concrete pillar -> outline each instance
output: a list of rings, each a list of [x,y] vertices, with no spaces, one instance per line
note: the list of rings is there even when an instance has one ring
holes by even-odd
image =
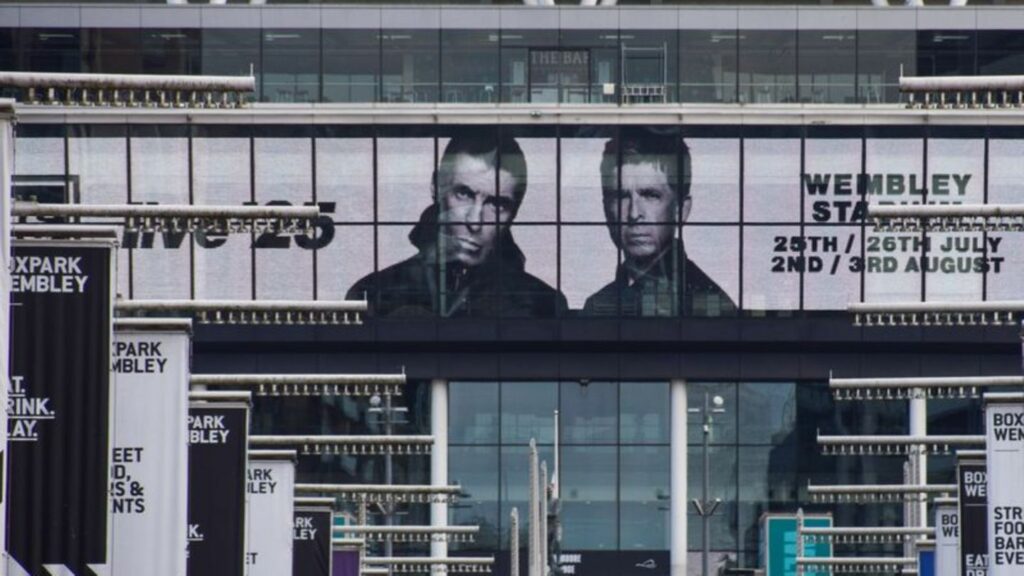
[[[687,474],[687,417],[687,389],[685,380],[678,379],[670,381],[670,424],[671,428],[670,445],[670,576],[687,576],[687,515],[688,509]]]
[[[448,473],[448,381],[441,379],[436,379],[431,381],[431,432],[434,440],[431,455],[431,486],[445,486],[449,484]],[[444,503],[431,503],[430,508],[430,518],[431,526],[439,527],[448,526],[448,505]],[[447,542],[431,541],[431,557],[447,557]]]

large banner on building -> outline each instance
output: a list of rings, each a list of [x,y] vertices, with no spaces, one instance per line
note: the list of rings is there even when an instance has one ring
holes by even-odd
[[[295,451],[252,451],[250,457],[247,473],[247,500],[248,550],[246,560],[248,576],[276,576],[291,573],[293,566],[294,488],[295,480]],[[270,452],[282,452],[277,455]]]
[[[935,506],[935,556],[936,576],[959,576],[960,560],[959,546],[960,532],[959,512],[956,502],[937,502]]]
[[[186,571],[187,495],[188,481],[188,400],[191,321],[120,319],[115,322],[115,338],[113,350],[113,438],[110,473],[110,521],[112,526],[110,572],[111,576],[184,576]]]
[[[188,522],[187,535],[188,545],[187,576],[243,576],[245,572],[246,539],[245,528],[247,454],[249,408],[242,404],[214,403],[192,403],[189,408],[188,423],[189,443]]]
[[[332,576],[331,569],[331,546],[333,518],[333,513],[330,508],[318,507],[296,506],[294,514],[293,549],[293,576]]]
[[[868,205],[1022,203],[1024,139],[986,127],[958,126],[928,133],[913,126],[883,128],[773,126],[317,126],[202,126],[189,135],[178,126],[61,126],[65,137],[19,137],[19,176],[68,175],[81,202],[319,204],[323,215],[313,232],[222,236],[127,233],[119,291],[134,298],[369,298],[376,316],[728,316],[747,311],[844,310],[848,301],[995,300],[1013,298],[1024,279],[1024,236],[1000,232],[880,232],[866,222]],[[573,51],[539,52],[532,56],[549,63],[555,75],[580,58]],[[159,274],[160,270],[192,270],[191,276]]]
[[[112,244],[61,243],[23,241],[15,244],[11,272],[11,372],[7,406],[9,442],[8,535],[9,573],[14,575],[87,574],[88,566],[106,564],[108,528],[107,514],[110,358],[112,323]]]
[[[11,196],[10,183],[14,171],[13,136],[12,115],[4,114],[0,119],[0,318],[9,323],[10,286],[11,236]],[[8,429],[6,409],[0,409],[0,547],[6,543],[7,496],[7,433]],[[6,407],[10,372],[9,361],[11,329],[0,328],[0,407]]]
[[[988,546],[991,576],[1018,576],[1024,573],[1024,394],[989,394],[985,396],[986,432],[986,449],[988,472]]]
[[[959,460],[957,467],[960,532],[959,544],[960,552],[960,576],[988,576],[989,557],[988,553],[987,518],[988,480],[987,482],[986,462],[982,459]]]

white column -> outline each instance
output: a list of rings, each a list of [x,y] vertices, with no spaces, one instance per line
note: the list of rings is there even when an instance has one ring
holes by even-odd
[[[914,389],[911,393],[909,411],[910,434],[914,436],[927,436],[927,401],[923,389]],[[914,460],[911,466],[914,476],[910,482],[923,485],[927,483],[927,454],[926,449],[918,447],[912,449],[910,457]],[[914,514],[914,525],[919,526],[927,526],[927,496],[921,495]]]
[[[431,455],[431,486],[448,486],[448,381],[441,379],[434,379],[431,383],[431,431],[434,440]],[[444,503],[431,503],[430,526],[448,526],[448,505]],[[431,557],[447,557],[447,542],[431,541]]]
[[[688,504],[687,481],[687,389],[685,380],[678,379],[670,381],[670,421],[671,425],[670,450],[670,576],[687,576],[687,520]]]

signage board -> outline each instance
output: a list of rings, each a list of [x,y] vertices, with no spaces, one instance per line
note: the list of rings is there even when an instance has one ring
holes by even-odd
[[[247,513],[246,517],[248,538],[246,562],[248,576],[277,576],[291,573],[293,566],[294,489],[295,479],[295,451],[251,451],[249,460],[246,485],[247,501]]]
[[[9,572],[20,575],[85,574],[90,566],[106,564],[108,531],[109,397],[113,294],[113,243],[23,241],[15,242],[11,270],[11,369],[7,403],[9,447],[7,550]]]
[[[327,507],[296,506],[294,514],[293,537],[293,576],[332,576],[331,567],[332,509]]]
[[[760,553],[761,567],[765,569],[765,576],[797,576],[797,518],[795,514],[764,514],[761,519],[761,546]],[[808,557],[832,557],[832,545],[827,542],[809,543],[805,541],[803,556]],[[828,515],[804,515],[804,527],[832,527],[832,518]],[[817,571],[804,570],[803,576],[819,576]]]
[[[111,451],[110,484],[110,521],[112,529],[110,565],[112,576],[183,576],[186,569],[187,494],[188,470],[188,432],[187,428],[191,321],[185,320],[118,319],[115,323],[112,372],[113,445]]]
[[[961,452],[958,456],[957,472],[960,527],[960,576],[988,576],[987,501],[987,493],[988,487],[986,465],[983,455],[973,456],[968,459],[963,457]]]
[[[988,468],[988,535],[989,573],[993,576],[1018,576],[1024,573],[1024,398],[1021,393],[985,394],[986,436],[986,460]]]
[[[935,520],[936,540],[935,551],[935,570],[936,576],[958,576],[960,562],[959,545],[960,531],[959,510],[955,500],[940,501],[935,502]]]

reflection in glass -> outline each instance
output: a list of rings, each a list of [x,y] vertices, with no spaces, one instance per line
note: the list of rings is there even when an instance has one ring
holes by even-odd
[[[499,440],[499,414],[498,410],[499,386],[498,382],[450,382],[449,387],[449,443],[454,444],[496,444]]]
[[[560,51],[556,53],[534,50],[531,54],[531,78],[538,78],[548,84],[558,84],[559,102],[576,103],[618,103],[619,65],[620,58],[618,42],[618,32],[614,30],[572,30],[562,29],[560,37]]]
[[[616,448],[599,446],[577,447],[564,446],[561,450],[560,490],[562,511],[563,548],[569,550],[613,550],[617,548],[616,498],[618,485],[616,470]]]
[[[670,459],[668,447],[632,447],[620,449],[619,529],[621,550],[663,550],[669,548],[667,543],[670,507]]]
[[[619,412],[620,424],[619,441],[624,444],[645,444],[668,443],[670,430],[669,397],[669,387],[667,382],[621,382],[621,388]]]
[[[357,30],[353,29],[337,30],[324,29],[322,33],[323,37],[323,102],[373,102],[378,100],[381,60],[380,35],[377,30]]]
[[[492,550],[499,549],[499,524],[498,507],[499,451],[492,447],[479,447],[451,446],[449,450],[449,465],[448,476],[450,483],[461,486],[462,492],[457,503],[449,506],[449,522],[453,525],[477,525],[480,529],[473,543],[452,545],[454,550]]]
[[[545,81],[540,81],[535,85],[530,71],[531,49],[557,50],[558,44],[558,30],[521,30],[509,29],[500,31],[500,61],[502,94],[501,101],[511,103],[538,102],[557,102],[557,84],[550,84]]]
[[[718,498],[722,501],[714,516],[710,516],[711,549],[716,550],[732,550],[737,548],[737,451],[735,446],[723,446],[709,448],[710,482],[708,486],[708,498],[712,500]],[[703,456],[701,447],[690,446],[688,450],[688,482],[687,493],[699,498],[703,495]],[[692,506],[688,506],[688,546],[690,550],[702,550],[702,518],[697,515]]]
[[[540,443],[552,443],[554,434],[554,411],[558,405],[558,390],[556,382],[518,382],[505,384],[501,388],[501,439],[503,443],[527,444],[532,437]]]
[[[264,29],[262,37],[262,66],[263,100],[273,102],[314,102],[320,100],[319,87],[320,63],[320,31],[316,29]]]
[[[613,382],[567,381],[560,384],[560,411],[561,441],[566,444],[576,444],[615,443],[617,439],[617,420],[618,384]]]
[[[917,66],[916,53],[916,33],[911,30],[859,30],[857,34],[857,80],[859,101],[866,103],[889,103],[900,102],[901,97],[898,88],[898,80],[901,73],[910,76],[916,75]]]
[[[261,34],[259,29],[225,29],[203,28],[201,32],[202,71],[203,75],[228,75],[237,76],[250,74],[251,67],[260,65],[260,54]],[[257,81],[255,98],[261,99],[261,82]]]
[[[823,103],[855,103],[856,53],[857,38],[855,32],[847,30],[800,30],[799,35],[799,98],[800,102]]]
[[[460,103],[485,103],[498,102],[499,68],[498,31],[494,30],[459,30],[443,29],[441,43],[442,101]]]
[[[709,394],[712,401],[715,396],[722,396],[723,402],[722,407],[724,413],[713,413],[710,441],[712,445],[736,443],[737,433],[736,425],[737,411],[737,389],[735,383],[715,382],[716,383],[687,382],[687,405],[691,411],[688,415],[688,445],[701,445],[703,441],[703,417],[702,412],[705,401],[705,394]]]
[[[775,445],[785,443],[795,433],[796,419],[796,384],[791,382],[785,383],[758,383],[742,382],[738,388],[738,405],[741,412],[738,417],[739,425],[738,442],[742,444],[762,444]]]
[[[530,469],[529,464],[529,450],[526,445],[506,446],[501,447],[500,491],[501,547],[506,550],[509,545],[509,515],[513,507],[518,509],[520,530],[519,541],[524,547],[528,536],[528,507]],[[538,446],[538,457],[541,462],[546,462],[550,473],[554,461],[552,446]],[[522,384],[513,384],[513,388]]]
[[[382,52],[382,102],[437,102],[439,82],[439,30],[388,29],[382,32],[381,40]]]
[[[737,101],[737,63],[738,35],[736,30],[709,31],[705,30],[679,30],[680,55],[679,62],[680,102],[710,102],[731,103]]]
[[[739,83],[740,101],[746,103],[779,103],[794,102],[796,98],[796,77],[797,69],[796,32],[792,30],[743,30],[739,37],[739,58],[740,66]]]
[[[676,87],[678,71],[678,51],[676,31],[654,30],[621,30],[620,37],[623,71],[623,103],[664,103],[676,101]]]

